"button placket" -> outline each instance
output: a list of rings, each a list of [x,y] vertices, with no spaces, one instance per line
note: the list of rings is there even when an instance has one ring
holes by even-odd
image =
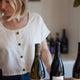
[[[25,72],[26,68],[24,63],[25,63],[23,59],[21,59],[21,69],[22,73]],[[24,71],[24,69],[25,69],[25,70]]]
[[[18,30],[16,33],[17,42],[19,54],[22,56],[23,54],[23,52],[21,44],[22,43],[20,33]]]
[[[22,68],[22,72],[24,72],[26,70],[25,65],[25,61],[23,56],[23,52],[22,45],[20,44],[22,44],[20,32],[18,31],[17,30],[16,35],[18,47],[18,51],[20,55],[20,63]]]
[[[21,64],[22,70],[21,68],[22,72],[24,68],[26,71],[25,63],[24,65],[25,61],[24,63],[23,59],[21,59]]]

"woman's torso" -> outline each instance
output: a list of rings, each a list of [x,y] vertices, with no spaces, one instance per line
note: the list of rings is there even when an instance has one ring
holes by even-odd
[[[41,27],[42,25],[40,21],[40,16],[38,14],[34,13],[33,14],[29,14],[29,19],[28,24],[24,27],[16,30],[12,30],[5,28],[0,22],[0,68],[2,68],[3,74],[4,76],[8,75],[12,75],[23,74],[29,72],[30,72],[31,68],[34,58],[34,47],[35,43],[41,43]]]

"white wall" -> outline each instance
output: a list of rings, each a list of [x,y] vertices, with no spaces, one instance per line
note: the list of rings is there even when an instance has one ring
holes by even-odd
[[[74,8],[73,5],[73,1],[75,0],[42,0],[39,2],[29,2],[29,3],[28,7],[30,11],[35,11],[39,13],[40,13],[40,14],[43,18],[48,27],[51,31],[52,36],[55,38],[57,36],[55,35],[57,31],[58,32],[60,33],[60,38],[62,34],[62,28],[66,28],[67,34],[66,34],[69,40],[69,55],[64,55],[67,60],[68,58],[73,60],[75,61],[77,54],[78,47],[78,43],[80,40],[80,7]],[[69,76],[68,73],[66,76],[70,77]]]
[[[58,32],[60,33],[60,38],[62,34],[62,28],[66,28],[67,30],[67,36],[69,40],[69,53],[73,55],[74,53],[74,57],[77,53],[78,40],[79,42],[80,40],[80,30],[79,32],[80,28],[80,7],[76,8],[73,8],[73,1],[75,0],[43,0],[39,1],[29,2],[29,5],[28,6],[29,10],[33,12],[34,11],[38,12],[43,18],[48,27],[51,31],[52,36],[55,38],[57,36],[55,35],[57,31]]]
[[[68,19],[67,17],[68,13],[67,15],[68,11],[67,12],[68,8],[67,10],[68,4],[68,0],[42,0],[39,2],[29,2],[29,3],[28,7],[30,11],[35,11],[39,13],[40,13],[40,14],[43,18],[45,22],[51,31],[52,36],[55,38],[55,33],[58,32],[62,32],[60,31],[62,27],[68,27],[66,25],[68,24],[67,20],[68,22],[67,18]]]
[[[80,30],[79,32],[80,28],[80,7],[74,8],[73,5],[73,0],[69,0],[69,20],[68,24],[69,22],[68,29],[69,34],[68,32],[69,36],[68,34],[69,37],[69,40],[70,48],[69,48],[71,53],[75,55],[77,55],[78,45],[79,40],[80,42]]]

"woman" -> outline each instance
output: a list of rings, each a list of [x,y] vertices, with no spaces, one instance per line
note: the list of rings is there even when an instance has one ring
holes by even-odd
[[[50,72],[51,58],[51,56],[47,46],[46,39],[46,38],[50,32],[46,26],[43,20],[40,15],[36,13],[32,13],[28,12],[27,7],[27,0],[0,0],[0,13],[2,14],[0,22],[0,68],[2,69],[3,73],[3,79],[6,80],[29,80],[30,78],[30,72],[31,68],[34,58],[34,47],[35,43],[40,43],[41,45],[41,55],[42,59],[44,62],[46,66],[48,73]]]

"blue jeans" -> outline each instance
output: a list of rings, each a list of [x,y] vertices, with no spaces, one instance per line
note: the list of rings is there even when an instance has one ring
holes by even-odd
[[[30,80],[30,73],[27,73],[25,74],[13,76],[3,76],[3,80]]]

